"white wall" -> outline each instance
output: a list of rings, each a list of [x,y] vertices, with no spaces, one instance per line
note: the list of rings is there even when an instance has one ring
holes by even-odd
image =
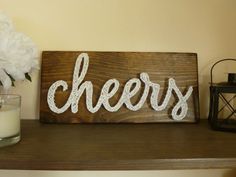
[[[216,60],[227,57],[236,57],[236,1],[234,0],[20,0],[0,0],[0,9],[10,16],[13,20],[17,29],[29,35],[39,46],[40,50],[74,50],[119,51],[157,51],[194,52],[198,53],[199,61],[199,70],[201,113],[202,118],[206,118],[208,110],[208,93],[209,71],[210,67]],[[38,118],[38,100],[39,82],[38,72],[33,75],[33,83],[24,82],[22,83],[17,83],[17,87],[12,92],[21,94],[23,99],[22,108],[22,118],[31,119]],[[137,173],[130,172],[124,173],[128,176],[132,176],[132,174],[150,176],[172,176],[176,173],[180,176],[192,176],[195,174],[210,176],[225,176],[226,170],[205,170],[203,171],[157,171]],[[0,176],[28,176],[34,176],[38,175],[49,176],[63,176],[64,174],[59,172],[1,171]],[[217,79],[224,79],[226,71],[233,71],[235,66],[231,66],[222,65],[223,70],[218,68],[216,75]],[[66,175],[77,176],[95,175],[98,173],[88,173],[70,172]],[[105,172],[99,174],[108,176],[117,175],[124,176],[124,174]]]

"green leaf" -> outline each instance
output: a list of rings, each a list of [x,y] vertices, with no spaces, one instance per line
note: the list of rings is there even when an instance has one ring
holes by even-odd
[[[2,82],[0,80],[0,86],[3,86]],[[12,82],[12,86],[15,87],[15,85],[13,81]]]
[[[9,77],[10,78],[12,83],[10,84],[14,87],[15,87],[15,83],[14,85],[15,80],[11,75],[6,72],[6,73]]]
[[[13,83],[15,80],[11,75],[6,72],[6,73],[10,78]]]
[[[25,73],[25,78],[31,82],[32,82],[31,76],[27,73]]]

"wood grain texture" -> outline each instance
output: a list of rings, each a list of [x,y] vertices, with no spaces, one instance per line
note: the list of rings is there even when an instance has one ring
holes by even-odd
[[[149,170],[172,169],[236,168],[236,146],[234,133],[212,131],[208,125],[206,120],[202,120],[199,124],[107,124],[40,124],[38,120],[22,120],[22,140],[17,144],[8,147],[0,148],[0,169],[48,170]]]
[[[199,117],[198,84],[197,61],[197,55],[193,53],[172,53],[138,52],[87,52],[90,58],[89,68],[86,76],[84,80],[92,81],[94,88],[94,96],[93,101],[96,103],[100,94],[101,89],[103,85],[108,79],[115,78],[119,80],[120,84],[120,88],[117,94],[109,100],[113,106],[119,99],[123,90],[124,85],[130,78],[139,78],[139,75],[142,71],[148,73],[152,82],[160,84],[161,88],[159,99],[162,100],[166,92],[167,86],[167,80],[171,77],[175,79],[177,85],[183,93],[184,93],[189,86],[193,86],[194,92],[188,101],[189,109],[186,118],[180,122],[196,122]],[[102,107],[97,113],[91,113],[87,110],[85,102],[85,93],[79,101],[79,111],[75,114],[71,112],[70,108],[65,112],[61,114],[53,113],[49,108],[47,102],[47,96],[48,90],[52,83],[58,80],[64,80],[68,83],[69,87],[68,91],[64,92],[62,90],[58,90],[56,94],[56,102],[58,107],[63,106],[67,100],[71,90],[72,78],[75,62],[78,56],[81,52],[46,51],[44,51],[42,57],[41,93],[40,114],[40,118],[41,122],[54,123],[138,123],[163,122],[175,122],[170,115],[171,110],[176,102],[177,101],[174,94],[167,108],[163,111],[158,112],[153,110],[150,105],[149,96],[143,107],[139,110],[134,112],[129,110],[123,105],[119,111],[111,113],[107,111]],[[134,103],[139,99],[142,92],[142,88],[137,95],[130,100]]]

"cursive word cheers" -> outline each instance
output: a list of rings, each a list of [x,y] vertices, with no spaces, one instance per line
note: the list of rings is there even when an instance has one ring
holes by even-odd
[[[81,53],[78,57],[75,64],[73,76],[72,89],[69,97],[66,103],[60,108],[57,107],[55,103],[55,94],[58,87],[62,86],[64,92],[68,89],[68,85],[64,80],[59,80],[53,83],[50,87],[48,91],[47,100],[50,110],[54,112],[59,114],[65,112],[70,106],[72,113],[78,113],[78,104],[81,97],[84,92],[86,93],[86,105],[89,112],[93,113],[97,112],[102,105],[108,112],[117,112],[124,104],[129,110],[136,111],[141,109],[146,100],[151,90],[150,102],[152,108],[156,111],[160,111],[164,110],[167,106],[172,94],[172,92],[176,94],[178,101],[172,110],[171,115],[174,120],[182,120],[186,115],[188,110],[188,106],[187,101],[191,94],[193,90],[192,86],[189,87],[185,95],[183,95],[177,86],[173,78],[169,78],[168,83],[168,88],[164,100],[160,105],[158,102],[158,97],[160,89],[160,85],[156,83],[151,82],[148,74],[144,72],[140,74],[140,78],[133,78],[127,81],[125,85],[121,96],[118,102],[114,106],[110,106],[109,99],[115,95],[119,88],[120,84],[117,79],[110,79],[106,81],[101,90],[100,96],[96,104],[97,105],[93,105],[93,85],[91,81],[83,81],[86,75],[89,65],[89,57],[87,53]],[[130,99],[136,94],[137,94],[141,87],[142,81],[144,84],[144,89],[140,99],[135,105],[132,104]]]

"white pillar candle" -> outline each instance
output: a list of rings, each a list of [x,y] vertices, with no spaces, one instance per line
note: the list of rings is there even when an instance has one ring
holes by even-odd
[[[20,108],[16,106],[8,105],[2,105],[0,109],[0,139],[9,137],[14,136],[18,134],[19,134],[20,130]]]

